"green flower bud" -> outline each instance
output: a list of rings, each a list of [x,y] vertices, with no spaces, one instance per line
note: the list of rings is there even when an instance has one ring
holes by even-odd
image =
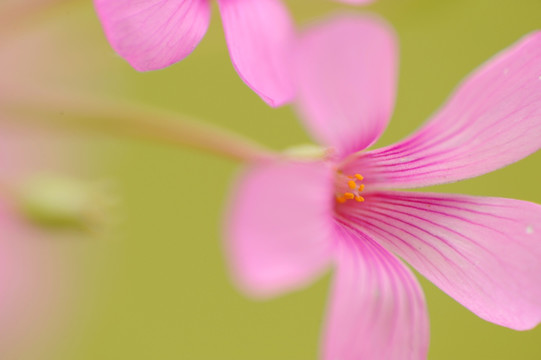
[[[112,206],[112,201],[108,193],[106,184],[86,182],[71,178],[52,176],[37,176],[30,179],[19,188],[18,197],[20,210],[28,219],[38,225],[49,228],[66,228],[92,230],[106,222],[108,209]]]

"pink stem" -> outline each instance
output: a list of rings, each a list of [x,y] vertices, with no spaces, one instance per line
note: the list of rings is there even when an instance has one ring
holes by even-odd
[[[247,163],[268,160],[274,158],[275,154],[261,145],[240,135],[211,125],[198,122],[170,113],[118,101],[102,100],[48,92],[40,92],[30,95],[27,92],[24,98],[18,96],[9,98],[4,104],[0,103],[3,113],[19,122],[26,121],[34,125],[57,126],[68,129],[90,131],[126,138],[135,138],[201,150]]]

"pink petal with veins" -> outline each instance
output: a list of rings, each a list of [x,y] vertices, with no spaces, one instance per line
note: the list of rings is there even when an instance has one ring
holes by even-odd
[[[337,265],[328,316],[324,342],[323,359],[332,360],[386,359],[391,360],[425,360],[427,355],[429,340],[428,314],[423,293],[412,272],[393,255],[379,245],[374,240],[351,228],[346,224],[341,224],[337,234],[341,244],[341,252],[337,259]]]
[[[210,16],[210,5],[209,0],[94,0],[95,7],[104,28],[106,35],[114,50],[131,64],[136,70],[143,71],[161,69],[181,60],[192,52],[204,35],[208,27]]]
[[[487,173],[517,161],[541,148],[541,31],[530,35],[500,54],[476,71],[462,84],[441,111],[435,115],[433,119],[412,136],[396,144],[360,155],[343,170],[349,172],[362,171],[368,181],[377,182],[378,186],[408,188],[451,182]]]
[[[378,239],[378,242],[404,259],[422,274],[463,305],[482,318],[500,325],[519,330],[531,329],[541,321],[541,223],[541,205],[510,199],[477,197],[462,195],[401,192],[383,192],[366,195],[366,203],[357,207],[344,207],[340,212],[361,231]]]

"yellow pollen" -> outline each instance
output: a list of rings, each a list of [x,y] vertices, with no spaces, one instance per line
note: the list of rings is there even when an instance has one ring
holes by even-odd
[[[365,202],[365,197],[361,196],[361,192],[363,192],[365,188],[365,184],[357,184],[365,178],[361,174],[350,175],[346,175],[339,173],[346,181],[339,186],[340,189],[345,189],[341,191],[347,190],[343,194],[338,193],[336,196],[336,201],[340,203],[344,203],[348,200],[354,200],[357,202]],[[344,185],[348,185],[346,189],[343,188]]]

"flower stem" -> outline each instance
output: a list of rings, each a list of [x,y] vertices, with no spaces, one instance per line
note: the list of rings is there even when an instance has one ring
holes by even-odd
[[[3,113],[20,123],[24,121],[33,125],[56,126],[62,128],[79,131],[90,131],[122,138],[133,138],[200,150],[243,162],[252,162],[266,160],[274,157],[273,152],[253,141],[235,133],[207,124],[192,120],[182,116],[134,104],[108,100],[102,100],[47,93],[41,93],[23,97],[10,98],[5,104],[0,104]]]

